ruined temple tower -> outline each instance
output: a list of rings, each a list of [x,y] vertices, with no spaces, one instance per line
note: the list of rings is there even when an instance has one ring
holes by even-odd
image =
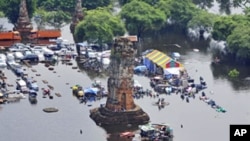
[[[21,0],[20,6],[19,9],[19,16],[17,21],[17,25],[15,27],[17,31],[19,31],[23,39],[25,39],[25,37],[33,28],[28,15],[26,4],[26,0]]]
[[[73,16],[71,25],[70,26],[70,30],[73,35],[73,38],[75,42],[77,42],[75,37],[74,35],[74,31],[76,26],[79,22],[79,21],[83,20],[84,17],[82,9],[82,1],[80,0],[76,0],[76,2],[75,11]]]
[[[111,59],[109,71],[108,87],[108,93],[109,93],[107,98],[106,105],[98,108],[96,108],[90,111],[90,117],[98,124],[105,125],[128,124],[141,124],[149,122],[149,117],[139,106],[135,104],[132,96],[133,94],[133,88],[134,84],[133,75],[134,63],[136,51],[135,47],[129,39],[125,38],[117,38],[115,41],[111,50],[111,55],[110,59]]]

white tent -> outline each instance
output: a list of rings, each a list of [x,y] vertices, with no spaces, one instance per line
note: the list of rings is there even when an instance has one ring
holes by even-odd
[[[174,75],[180,75],[180,68],[175,67],[173,68],[168,68],[164,69],[164,74],[167,75],[171,74]]]

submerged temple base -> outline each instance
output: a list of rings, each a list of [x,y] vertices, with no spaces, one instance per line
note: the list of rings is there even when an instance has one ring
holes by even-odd
[[[104,107],[101,107],[90,110],[90,117],[94,120],[96,124],[100,126],[115,125],[129,125],[127,124],[136,125],[145,124],[149,122],[149,118],[148,114],[143,111],[140,107],[136,105],[136,106],[133,110],[125,111],[112,111]]]

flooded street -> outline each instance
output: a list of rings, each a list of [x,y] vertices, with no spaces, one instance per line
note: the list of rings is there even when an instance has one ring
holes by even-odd
[[[157,98],[147,97],[140,99],[135,99],[135,103],[139,105],[145,112],[149,114],[150,120],[154,123],[169,123],[174,132],[174,141],[212,141],[229,141],[229,124],[250,124],[250,92],[249,81],[244,82],[241,80],[242,83],[239,87],[238,83],[230,80],[224,76],[223,68],[217,68],[217,74],[211,66],[211,55],[207,50],[207,42],[192,42],[182,36],[168,34],[156,39],[145,39],[142,44],[142,50],[153,48],[169,53],[175,51],[180,52],[182,56],[181,60],[190,76],[198,82],[201,75],[207,83],[208,88],[204,90],[209,97],[216,101],[216,103],[226,109],[227,113],[220,113],[204,102],[198,99],[198,95],[188,103],[180,98],[180,95],[173,94],[169,95],[164,94],[159,96],[171,104],[159,110],[157,106],[151,105],[158,100]],[[106,98],[93,102],[89,102],[86,104],[80,104],[76,97],[72,96],[72,91],[70,87],[76,84],[80,84],[84,87],[89,87],[94,80],[100,80],[105,87],[107,84],[107,78],[103,77],[89,76],[87,72],[77,69],[72,69],[73,66],[77,66],[76,60],[71,59],[72,65],[68,65],[60,61],[54,66],[54,70],[50,70],[42,63],[32,66],[32,68],[25,67],[25,72],[30,76],[34,77],[37,82],[40,89],[37,98],[37,104],[31,104],[27,98],[19,101],[21,102],[0,105],[0,130],[1,140],[8,141],[50,141],[54,140],[63,141],[80,141],[84,140],[95,141],[105,141],[130,140],[119,138],[116,132],[107,134],[105,130],[96,125],[93,120],[89,117],[89,110],[106,102]],[[10,89],[15,89],[15,84],[16,77],[12,71],[4,69],[8,84],[14,84]],[[43,98],[41,88],[47,88],[49,84],[55,88],[52,92],[54,99]],[[149,78],[135,75],[134,78],[146,89],[151,89],[149,83]],[[46,107],[56,107],[60,110],[56,113],[46,113],[42,110]],[[65,27],[63,31],[63,38],[72,41],[72,37]],[[248,68],[244,68],[243,77],[249,77]],[[182,48],[170,46],[177,42]],[[60,93],[63,97],[58,97],[53,94]],[[195,47],[199,49],[199,52],[194,52]],[[42,80],[47,80],[48,84],[44,84]],[[38,70],[36,73],[32,69]],[[41,73],[41,77],[36,75]],[[82,135],[79,131],[82,130]],[[120,127],[125,129],[127,127]]]

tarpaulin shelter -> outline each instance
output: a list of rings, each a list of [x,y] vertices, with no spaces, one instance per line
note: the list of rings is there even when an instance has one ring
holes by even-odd
[[[160,51],[156,50],[153,50],[153,51],[147,54],[144,58],[144,65],[150,70],[148,71],[155,72],[156,70],[156,66],[157,66],[163,69],[163,70],[167,68],[171,68],[178,67],[176,68],[183,67],[183,66],[180,62],[176,61],[164,53]]]

